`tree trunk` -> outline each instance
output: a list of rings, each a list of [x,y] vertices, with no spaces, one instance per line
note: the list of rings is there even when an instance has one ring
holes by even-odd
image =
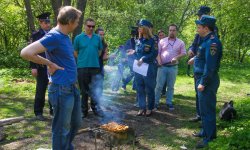
[[[242,33],[240,36],[239,41],[238,54],[238,60],[240,63],[241,59],[241,55],[242,43],[242,42],[244,34]]]
[[[57,22],[57,18],[59,10],[59,9],[62,5],[62,0],[51,0],[51,4],[53,9],[54,14],[54,18],[53,21],[54,19],[53,23],[54,21],[54,26],[56,26]]]
[[[31,0],[24,0],[24,2],[26,10],[27,19],[29,32],[32,34],[33,31],[35,31],[34,21],[33,17],[32,12],[30,1]]]
[[[82,15],[79,20],[79,24],[75,30],[74,29],[72,40],[74,40],[75,36],[81,33],[82,31],[84,17],[85,11],[87,0],[78,0],[77,3],[77,10],[78,8],[81,12],[82,10]]]
[[[70,6],[71,4],[71,0],[64,0],[63,2],[63,6]]]

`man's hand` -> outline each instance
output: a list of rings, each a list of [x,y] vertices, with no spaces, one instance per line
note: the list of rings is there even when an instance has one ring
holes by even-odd
[[[161,66],[162,64],[160,56],[159,55],[156,57],[158,65]]]
[[[194,57],[190,59],[189,58],[188,65],[193,65],[194,63]]]
[[[127,58],[122,58],[122,60],[121,58],[122,62],[126,62],[127,60]]]
[[[188,56],[191,57],[195,56],[194,55],[193,51],[191,50],[188,51]]]
[[[175,64],[179,61],[178,60],[175,56],[171,61],[171,63]]]
[[[136,51],[132,49],[128,49],[130,50],[127,50],[127,55],[133,55],[135,52]]]
[[[143,61],[144,60],[140,59],[137,64],[139,66],[141,66],[143,62]]]
[[[200,92],[204,91],[205,87],[206,86],[204,86],[200,84],[199,84],[197,88],[199,92],[200,90]]]
[[[51,76],[58,70],[63,70],[65,69],[61,67],[54,63],[50,63],[52,64],[48,65],[48,72],[49,72]]]
[[[37,77],[38,73],[37,69],[33,69],[32,68],[31,73],[33,77]]]

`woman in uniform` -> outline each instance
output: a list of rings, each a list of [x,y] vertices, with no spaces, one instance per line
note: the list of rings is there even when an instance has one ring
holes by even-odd
[[[152,113],[153,108],[154,110],[154,100],[155,94],[154,92],[155,86],[156,70],[155,72],[156,67],[154,62],[157,56],[157,50],[155,50],[154,45],[154,41],[153,36],[149,28],[149,27],[153,25],[148,21],[143,19],[139,21],[139,38],[136,43],[136,47],[135,50],[128,50],[128,55],[135,55],[137,61],[136,65],[140,66],[144,63],[148,64],[149,65],[146,76],[140,74],[135,72],[135,76],[137,91],[138,98],[139,102],[139,107],[140,109],[136,116],[141,116],[143,115],[150,116]],[[147,100],[147,105],[146,102],[146,98]]]

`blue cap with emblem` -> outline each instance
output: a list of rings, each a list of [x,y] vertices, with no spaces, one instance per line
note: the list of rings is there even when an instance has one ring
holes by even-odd
[[[146,26],[150,28],[154,27],[153,26],[151,22],[147,20],[143,19],[141,19],[138,24],[140,26]]]
[[[200,7],[197,13],[198,16],[206,15],[210,15],[209,14],[211,10],[210,7],[206,6],[200,6]]]
[[[215,17],[206,15],[203,15],[201,19],[200,20],[196,20],[195,23],[198,25],[205,25],[211,27],[215,27],[215,23],[216,21]]]
[[[50,22],[50,18],[49,18],[51,14],[50,12],[47,12],[43,13],[35,17],[37,18],[41,21]]]

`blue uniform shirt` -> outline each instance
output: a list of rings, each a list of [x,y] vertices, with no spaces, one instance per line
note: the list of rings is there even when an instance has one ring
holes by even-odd
[[[214,33],[211,33],[204,37],[203,42],[199,47],[197,53],[197,54],[194,59],[194,73],[197,74],[202,74],[201,85],[205,86],[214,79],[213,78],[214,74],[216,74],[219,70],[220,65],[220,61],[222,57],[222,45],[220,41],[217,36],[214,35]]]
[[[52,82],[56,84],[65,85],[75,83],[77,79],[77,70],[75,61],[74,56],[73,54],[74,50],[72,43],[68,35],[66,35],[58,31],[54,28],[42,38],[38,41],[47,49],[48,59],[59,66],[64,68],[64,70],[57,70],[51,77]]]
[[[138,60],[142,58],[143,62],[148,63],[153,63],[155,60],[157,56],[158,52],[159,51],[155,50],[155,42],[153,38],[148,39],[140,38],[141,39],[137,40],[136,45],[136,59]]]
[[[196,34],[194,40],[192,44],[189,48],[189,50],[191,50],[194,54],[195,55],[196,55],[199,45],[201,45],[202,41],[202,38],[198,35],[200,34]]]

